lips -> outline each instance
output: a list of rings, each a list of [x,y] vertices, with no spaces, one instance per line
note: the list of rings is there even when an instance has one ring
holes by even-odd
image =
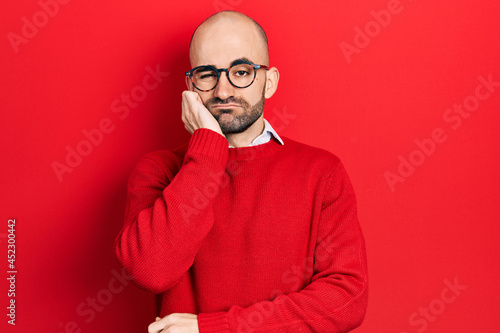
[[[217,105],[212,106],[215,108],[230,108],[239,107],[239,105],[229,104],[219,104]]]

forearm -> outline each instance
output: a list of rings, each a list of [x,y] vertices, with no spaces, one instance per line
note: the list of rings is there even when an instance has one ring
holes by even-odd
[[[279,296],[272,301],[264,301],[258,302],[246,308],[235,306],[231,307],[227,312],[207,313],[198,314],[200,333],[219,332],[323,332],[336,333],[349,332],[361,324],[365,316],[367,301],[367,284],[359,283],[360,290],[351,290],[356,294],[345,294],[339,297],[339,291],[332,288],[312,284],[300,292]]]
[[[339,163],[326,181],[315,247],[313,256],[303,259],[307,263],[311,263],[310,276],[305,276],[301,271],[294,277],[306,286],[298,291],[279,295],[280,289],[271,291],[266,299],[247,307],[233,306],[226,312],[208,313],[200,313],[198,318],[201,333],[220,331],[235,332],[347,332],[359,326],[363,320],[366,311],[368,294],[367,262],[365,244],[357,216],[356,202],[353,190],[345,170]],[[290,276],[286,279],[291,281]]]
[[[353,256],[352,266],[343,273],[333,273],[315,280],[300,291],[281,295],[279,289],[269,293],[269,300],[264,300],[247,307],[233,306],[226,312],[202,313],[198,315],[200,333],[219,332],[324,332],[335,333],[348,332],[359,326],[362,322],[366,313],[368,294],[368,288],[366,268],[366,260],[364,246],[359,248],[359,255]]]
[[[323,267],[313,275],[312,280],[305,288],[299,291],[281,295],[281,290],[274,290],[269,294],[269,298],[246,307],[233,306],[227,312],[207,313],[200,313],[198,319],[201,333],[214,332],[324,332],[335,333],[348,332],[359,326],[363,321],[367,307],[368,291],[366,255],[363,237],[359,235],[350,237],[352,242],[341,255],[349,255],[339,266],[331,253],[343,252],[339,247],[338,240],[333,238],[325,238],[317,249],[315,256],[315,263]]]
[[[133,173],[130,180],[127,206],[129,207],[124,226],[115,243],[115,249],[118,260],[134,278],[137,285],[157,293],[165,291],[189,269],[201,243],[213,224],[213,216],[210,203],[213,197],[203,196],[204,187],[208,184],[215,188],[220,186],[227,159],[227,141],[217,134],[204,130],[193,134],[181,168],[175,176],[166,174],[153,160],[144,159],[137,165],[139,170]],[[162,188],[161,182],[168,184]]]

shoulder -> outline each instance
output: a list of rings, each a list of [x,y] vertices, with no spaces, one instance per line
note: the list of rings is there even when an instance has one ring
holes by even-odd
[[[339,157],[333,153],[324,149],[316,147],[303,143],[296,141],[286,137],[282,137],[284,144],[284,150],[288,152],[290,157],[300,163],[304,163],[310,165],[315,165],[327,167],[330,170],[342,163]]]
[[[167,166],[171,164],[177,164],[182,163],[185,154],[187,149],[187,143],[177,148],[170,150],[160,150],[147,153],[142,156],[140,160],[147,160],[152,161],[156,163],[161,166]]]
[[[131,178],[160,178],[168,180],[171,180],[180,169],[187,149],[187,143],[177,148],[170,150],[160,150],[147,153],[140,157],[131,175]]]
[[[297,157],[294,161],[294,169],[299,172],[308,173],[313,177],[317,177],[324,180],[325,190],[328,194],[328,200],[334,200],[341,195],[350,196],[355,203],[355,195],[349,175],[342,162],[338,156],[324,149],[315,147],[286,138],[286,142],[283,138],[285,145],[289,145],[289,149],[295,153]]]

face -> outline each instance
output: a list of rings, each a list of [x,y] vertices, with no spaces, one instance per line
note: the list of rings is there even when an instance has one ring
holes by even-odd
[[[232,134],[244,132],[262,116],[265,103],[265,98],[264,94],[265,90],[265,85],[262,91],[260,100],[256,104],[252,105],[250,103],[244,96],[232,96],[223,101],[220,98],[215,96],[210,98],[204,102],[205,107],[209,110],[218,122],[224,134]]]
[[[267,52],[254,26],[249,22],[235,22],[238,18],[219,20],[215,23],[200,26],[194,37],[190,52],[191,66],[211,65],[216,68],[228,68],[235,61],[245,59],[255,64],[268,65]],[[266,95],[266,84],[267,74],[265,69],[259,69],[253,84],[246,88],[236,88],[228,80],[225,72],[221,72],[218,84],[213,90],[206,92],[198,91],[191,82],[187,82],[189,89],[198,93],[207,108],[217,120],[224,134],[240,133],[251,127],[263,114]]]

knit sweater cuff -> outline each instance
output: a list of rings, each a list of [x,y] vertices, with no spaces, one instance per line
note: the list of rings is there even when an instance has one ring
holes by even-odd
[[[196,159],[201,159],[205,161],[209,164],[215,163],[215,165],[221,164],[225,166],[227,161],[229,145],[225,137],[214,131],[204,128],[198,128],[191,136],[186,153],[187,156],[196,157]]]
[[[215,312],[213,313],[202,313],[198,314],[198,325],[200,333],[210,333],[214,332],[225,333],[230,333],[227,317],[227,312]]]
[[[194,131],[190,139],[188,146],[188,152],[197,152],[201,153],[205,155],[214,156],[219,156],[222,154],[227,154],[228,147],[228,143],[227,139],[218,133],[209,129],[201,128]]]

